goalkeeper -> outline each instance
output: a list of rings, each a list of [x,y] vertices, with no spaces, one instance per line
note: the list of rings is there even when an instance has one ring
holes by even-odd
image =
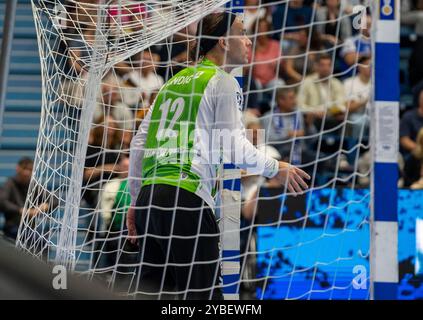
[[[171,78],[161,89],[131,143],[129,176],[131,204],[127,217],[127,227],[132,242],[138,241],[140,253],[138,290],[152,298],[166,298],[168,293],[186,299],[223,299],[220,284],[219,243],[219,230],[214,213],[217,178],[224,162],[231,162],[250,173],[271,177],[277,176],[293,194],[301,192],[308,187],[304,180],[310,178],[305,172],[285,162],[280,162],[261,153],[247,140],[241,117],[242,94],[238,81],[228,73],[234,68],[248,63],[248,52],[251,42],[245,33],[241,19],[230,13],[222,12],[208,15],[198,24],[197,43],[192,52],[200,57],[196,65],[184,69]]]

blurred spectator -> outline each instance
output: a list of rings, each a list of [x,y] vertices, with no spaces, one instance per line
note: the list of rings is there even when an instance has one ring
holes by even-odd
[[[261,6],[260,0],[245,0],[244,5],[245,6],[244,11],[244,20],[243,18],[245,28],[249,34],[255,34],[256,32],[256,27],[259,27],[254,23],[259,20],[266,17],[266,9]]]
[[[242,120],[245,126],[247,134],[247,138],[253,145],[257,147],[265,143],[265,136],[260,136],[260,130],[262,134],[263,133],[265,132],[261,131],[262,127],[260,123],[260,119],[249,111],[245,111],[242,116]]]
[[[351,21],[349,17],[345,15],[344,8],[341,8],[342,4],[340,0],[326,0],[326,6],[319,7],[316,13],[316,27],[319,32],[322,36],[322,40],[329,41],[333,46],[341,42],[345,39],[351,37],[352,31]]]
[[[402,2],[401,14],[401,24],[414,24],[415,28],[414,32],[417,37],[413,43],[412,41],[412,52],[408,62],[408,67],[409,83],[412,88],[413,98],[413,105],[418,105],[420,93],[423,89],[423,64],[421,58],[423,54],[423,0],[414,0],[409,3],[406,1]]]
[[[129,158],[123,154],[120,158],[119,163],[116,165],[115,172],[118,176],[112,179],[105,184],[101,191],[100,198],[101,213],[103,218],[103,224],[102,230],[122,231],[125,224],[123,217],[127,211],[127,207],[130,203],[130,196],[127,192],[127,180],[129,164]],[[119,192],[121,193],[118,200],[117,197]],[[119,208],[119,210],[115,209]]]
[[[79,1],[71,1],[70,3],[76,7],[75,14],[73,21],[76,21],[82,28],[86,25],[91,25],[96,23],[97,21],[97,16],[98,12],[96,4],[99,4],[99,0],[81,0]]]
[[[266,142],[276,148],[280,154],[283,161],[288,161],[294,164],[300,164],[301,160],[303,145],[304,145],[302,140],[297,139],[305,135],[304,128],[303,116],[297,109],[297,103],[295,90],[292,88],[281,88],[277,90],[275,110],[265,113],[261,119],[262,126],[266,133]]]
[[[126,130],[133,130],[135,125],[135,116],[133,112],[129,106],[122,101],[122,89],[119,84],[120,83],[118,79],[116,79],[117,75],[104,78],[101,88],[102,95],[95,111],[94,115],[94,119],[99,119],[109,114],[111,114],[115,120],[119,123],[119,127]]]
[[[252,64],[252,74],[258,88],[261,89],[273,89],[282,83],[278,80],[278,74],[279,68],[278,66],[281,62],[281,49],[279,41],[271,39],[269,32],[271,25],[265,18],[258,20],[258,27],[257,36],[252,47],[250,49],[249,56],[249,60]],[[264,95],[271,95],[271,91],[265,91]]]
[[[33,168],[33,161],[28,158],[21,158],[16,167],[16,175],[9,178],[0,190],[0,210],[5,214],[5,219],[4,234],[8,237],[14,239],[16,238],[27,195]],[[41,212],[45,212],[49,209],[49,205],[47,202],[43,202],[32,208],[27,208],[27,213],[30,218],[35,216]],[[44,197],[40,196],[39,199],[47,199]]]
[[[367,0],[341,0],[341,2],[342,6],[347,14],[351,14],[353,11],[354,6],[361,5],[366,5],[368,4]]]
[[[406,5],[407,1],[402,0],[401,17],[401,24],[414,25],[414,31],[417,36],[423,36],[423,0],[415,0],[408,4],[408,6]]]
[[[293,84],[301,82],[305,77],[313,73],[315,65],[317,59],[318,51],[323,50],[324,48],[320,35],[317,31],[313,31],[310,36],[308,27],[298,31],[293,39],[285,56],[285,61],[283,65],[283,78],[287,84]]]
[[[76,74],[80,76],[85,74],[88,70],[86,65],[86,61],[92,57],[95,41],[96,26],[93,24],[91,25],[87,25],[81,30],[70,35],[71,40],[68,41],[68,47],[70,59],[67,61]]]
[[[158,54],[160,57],[160,67],[157,68],[157,73],[166,81],[178,72],[189,65],[190,57],[189,59],[190,43],[195,39],[196,29],[193,24],[173,34],[168,38],[157,44],[151,47],[151,51]]]
[[[264,129],[261,123],[261,119],[257,117],[253,114],[246,110],[243,114],[242,120],[245,127],[246,128],[247,138],[255,147],[262,151],[269,150],[273,149],[275,151],[271,154],[273,155],[277,154],[277,159],[281,161],[281,157],[276,149],[270,146],[266,146],[265,139],[267,138],[263,134]],[[247,172],[242,172],[242,176],[241,181],[242,185],[241,190],[241,194],[242,200],[244,200],[251,197],[251,192],[256,191],[257,184],[260,184],[265,181],[265,178],[259,175],[249,175],[245,173]]]
[[[118,161],[122,140],[122,130],[120,129],[112,115],[102,116],[91,130],[89,144],[87,150],[84,173],[84,184],[86,188],[83,197],[87,204],[91,208],[95,208],[98,200],[98,192],[100,189],[103,182],[110,179],[115,176],[114,169]]]
[[[243,193],[242,197],[244,201],[241,211],[242,217],[245,220],[250,223],[254,223],[254,219],[256,218],[257,208],[258,195],[261,187],[268,188],[280,188],[282,183],[276,178],[268,178],[260,177],[252,183],[248,180],[257,178],[254,176],[249,176],[247,175],[242,177],[242,189],[246,185],[250,186],[246,189],[243,189]],[[277,149],[268,145],[264,145],[258,148],[258,149],[265,154],[277,160],[283,160]]]
[[[371,43],[370,34],[372,22],[370,13],[369,13],[362,17],[364,21],[365,27],[360,29],[360,33],[356,35],[346,39],[342,46],[340,53],[341,59],[341,70],[343,73],[343,77],[352,76],[355,71],[354,65],[358,62],[361,57],[365,56],[370,57],[371,55]]]
[[[358,182],[358,186],[365,188],[370,186],[371,178],[370,180],[371,172],[371,171],[373,167],[373,161],[372,156],[370,151],[367,151],[359,157],[357,164],[357,171],[360,173],[357,180]]]
[[[108,7],[108,21],[110,25],[110,29],[122,30],[126,33],[130,33],[138,31],[142,29],[143,25],[142,20],[146,17],[147,8],[145,4],[135,2],[123,5],[120,4],[120,1],[114,0]]]
[[[127,235],[126,218],[126,213],[131,202],[127,181],[129,165],[129,158],[123,154],[120,159],[119,163],[116,169],[118,176],[105,184],[100,196],[100,202],[102,218],[102,226],[100,229],[107,232],[107,237],[105,240],[105,248],[102,252],[102,257],[105,261],[103,267],[112,267],[116,268],[116,284],[126,290],[128,289],[128,285],[135,272],[135,267],[127,266],[130,264],[135,264],[137,260],[138,251],[136,246],[127,241],[124,235]]]
[[[138,128],[136,127],[135,126],[134,130],[123,130],[122,133],[122,143],[121,150],[129,152],[130,145],[133,135],[134,131]]]
[[[243,68],[244,74],[244,81],[243,82],[244,108],[249,111],[255,114],[257,117],[262,115],[261,101],[258,99],[262,96],[257,90],[257,86],[252,76],[250,76],[250,68]]]
[[[413,103],[412,101],[413,106],[417,106],[419,104],[419,100],[421,91],[423,91],[423,77],[422,80],[417,83],[412,89],[413,99]]]
[[[122,132],[113,116],[109,115],[100,117],[91,129],[86,156],[83,180],[81,208],[83,212],[82,214],[90,217],[87,239],[89,241],[93,241],[95,251],[92,260],[93,263],[92,268],[102,267],[105,262],[101,257],[100,253],[104,245],[104,241],[101,226],[103,225],[101,216],[97,210],[101,204],[99,194],[104,184],[117,176],[116,171],[121,150],[122,140]]]
[[[329,128],[332,127],[344,119],[346,109],[345,104],[345,93],[343,83],[339,80],[332,76],[332,72],[333,68],[332,59],[329,55],[320,55],[316,64],[316,69],[317,73],[306,77],[300,90],[298,97],[298,104],[303,112],[311,114],[317,121],[316,125],[319,127],[323,118],[326,117],[325,121],[325,128]]]
[[[95,38],[95,25],[90,25],[79,31],[71,30],[74,32],[69,34],[67,42],[63,42],[63,56],[59,55],[60,57],[67,56],[66,65],[63,66],[63,70],[66,75],[64,80],[63,97],[66,102],[72,107],[82,106],[85,84],[87,77],[88,66],[86,64],[87,61],[92,55]],[[57,64],[62,64],[62,61],[58,61]]]
[[[287,7],[286,1],[281,4],[277,5],[276,9],[273,13],[272,19],[273,23],[273,30],[283,30],[287,33],[296,32],[299,28],[297,27],[302,27],[311,23],[313,11],[311,7],[304,4],[304,0],[290,0]],[[277,32],[273,35],[275,39],[279,40],[282,32]]]
[[[359,139],[362,128],[364,127],[364,131],[363,136],[368,137],[369,118],[367,113],[368,109],[366,107],[369,102],[371,90],[371,65],[370,67],[371,57],[362,57],[359,61],[358,72],[357,76],[346,79],[344,83],[346,97],[346,101],[348,109],[348,119],[353,122],[349,124],[351,131],[347,133],[353,137]]]
[[[420,81],[423,79],[423,63],[421,58],[423,54],[423,0],[416,0],[410,8],[410,10],[403,10],[401,16],[401,24],[415,25],[415,33],[417,38],[413,45],[413,48],[411,56],[409,60],[409,82],[412,87],[416,85]]]
[[[67,35],[79,33],[83,30],[88,26],[96,25],[97,19],[97,13],[98,13],[96,5],[99,3],[99,0],[82,0],[78,1],[70,0],[65,0],[58,2],[51,2],[50,5],[54,5],[54,12],[58,12],[58,16],[54,17],[55,26],[60,28],[65,29]]]
[[[423,159],[423,126],[419,131],[417,135],[416,142],[416,146],[415,148],[405,162],[404,169],[404,187],[409,187],[412,189],[423,189],[423,165],[422,167]]]
[[[256,292],[256,282],[257,278],[256,271],[257,262],[256,257],[257,248],[255,222],[255,219],[257,211],[257,205],[260,189],[262,186],[268,188],[278,188],[281,186],[279,181],[274,178],[266,180],[263,176],[259,176],[243,175],[241,179],[241,200],[242,198],[241,215],[240,250],[241,256],[240,266],[243,266],[241,276],[244,281],[241,282],[240,293],[243,299],[254,299]],[[275,148],[264,145],[258,148],[267,155],[277,160],[281,160],[281,156]]]
[[[419,98],[419,103],[418,107],[408,111],[404,114],[401,120],[400,125],[400,142],[401,150],[405,158],[405,162],[407,162],[407,159],[411,152],[412,152],[416,149],[417,145],[416,141],[417,135],[421,128],[423,128],[423,91],[421,91]]]
[[[148,49],[139,54],[139,68],[133,70],[122,77],[122,80],[130,86],[123,89],[124,101],[129,104],[138,106],[139,104],[143,107],[148,107],[153,102],[152,99],[153,93],[157,93],[164,83],[163,79],[156,71],[156,64],[160,63],[160,58],[158,54],[151,53]]]

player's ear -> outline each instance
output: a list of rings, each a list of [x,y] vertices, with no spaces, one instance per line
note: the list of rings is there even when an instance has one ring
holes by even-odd
[[[218,41],[219,45],[224,51],[228,51],[229,49],[228,43],[224,37],[220,37]]]

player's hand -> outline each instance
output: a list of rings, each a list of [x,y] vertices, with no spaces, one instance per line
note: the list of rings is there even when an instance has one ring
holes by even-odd
[[[295,196],[299,194],[303,193],[304,190],[308,189],[308,184],[304,181],[305,179],[310,180],[310,176],[304,171],[286,162],[280,161],[279,164],[279,172],[277,176],[276,176],[283,185],[287,185],[287,190]]]
[[[134,207],[130,207],[128,210],[126,219],[126,223],[128,230],[128,238],[131,243],[135,245],[137,242],[136,236],[137,236],[136,228],[135,223],[135,211]]]

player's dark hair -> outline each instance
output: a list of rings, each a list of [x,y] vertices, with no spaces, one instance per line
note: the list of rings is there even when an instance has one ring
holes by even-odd
[[[205,55],[218,43],[218,38],[224,35],[228,32],[234,21],[237,15],[231,13],[225,12],[220,12],[218,13],[212,13],[203,18],[198,24],[197,29],[196,40],[193,44],[190,49],[190,58],[195,61],[200,57]]]

